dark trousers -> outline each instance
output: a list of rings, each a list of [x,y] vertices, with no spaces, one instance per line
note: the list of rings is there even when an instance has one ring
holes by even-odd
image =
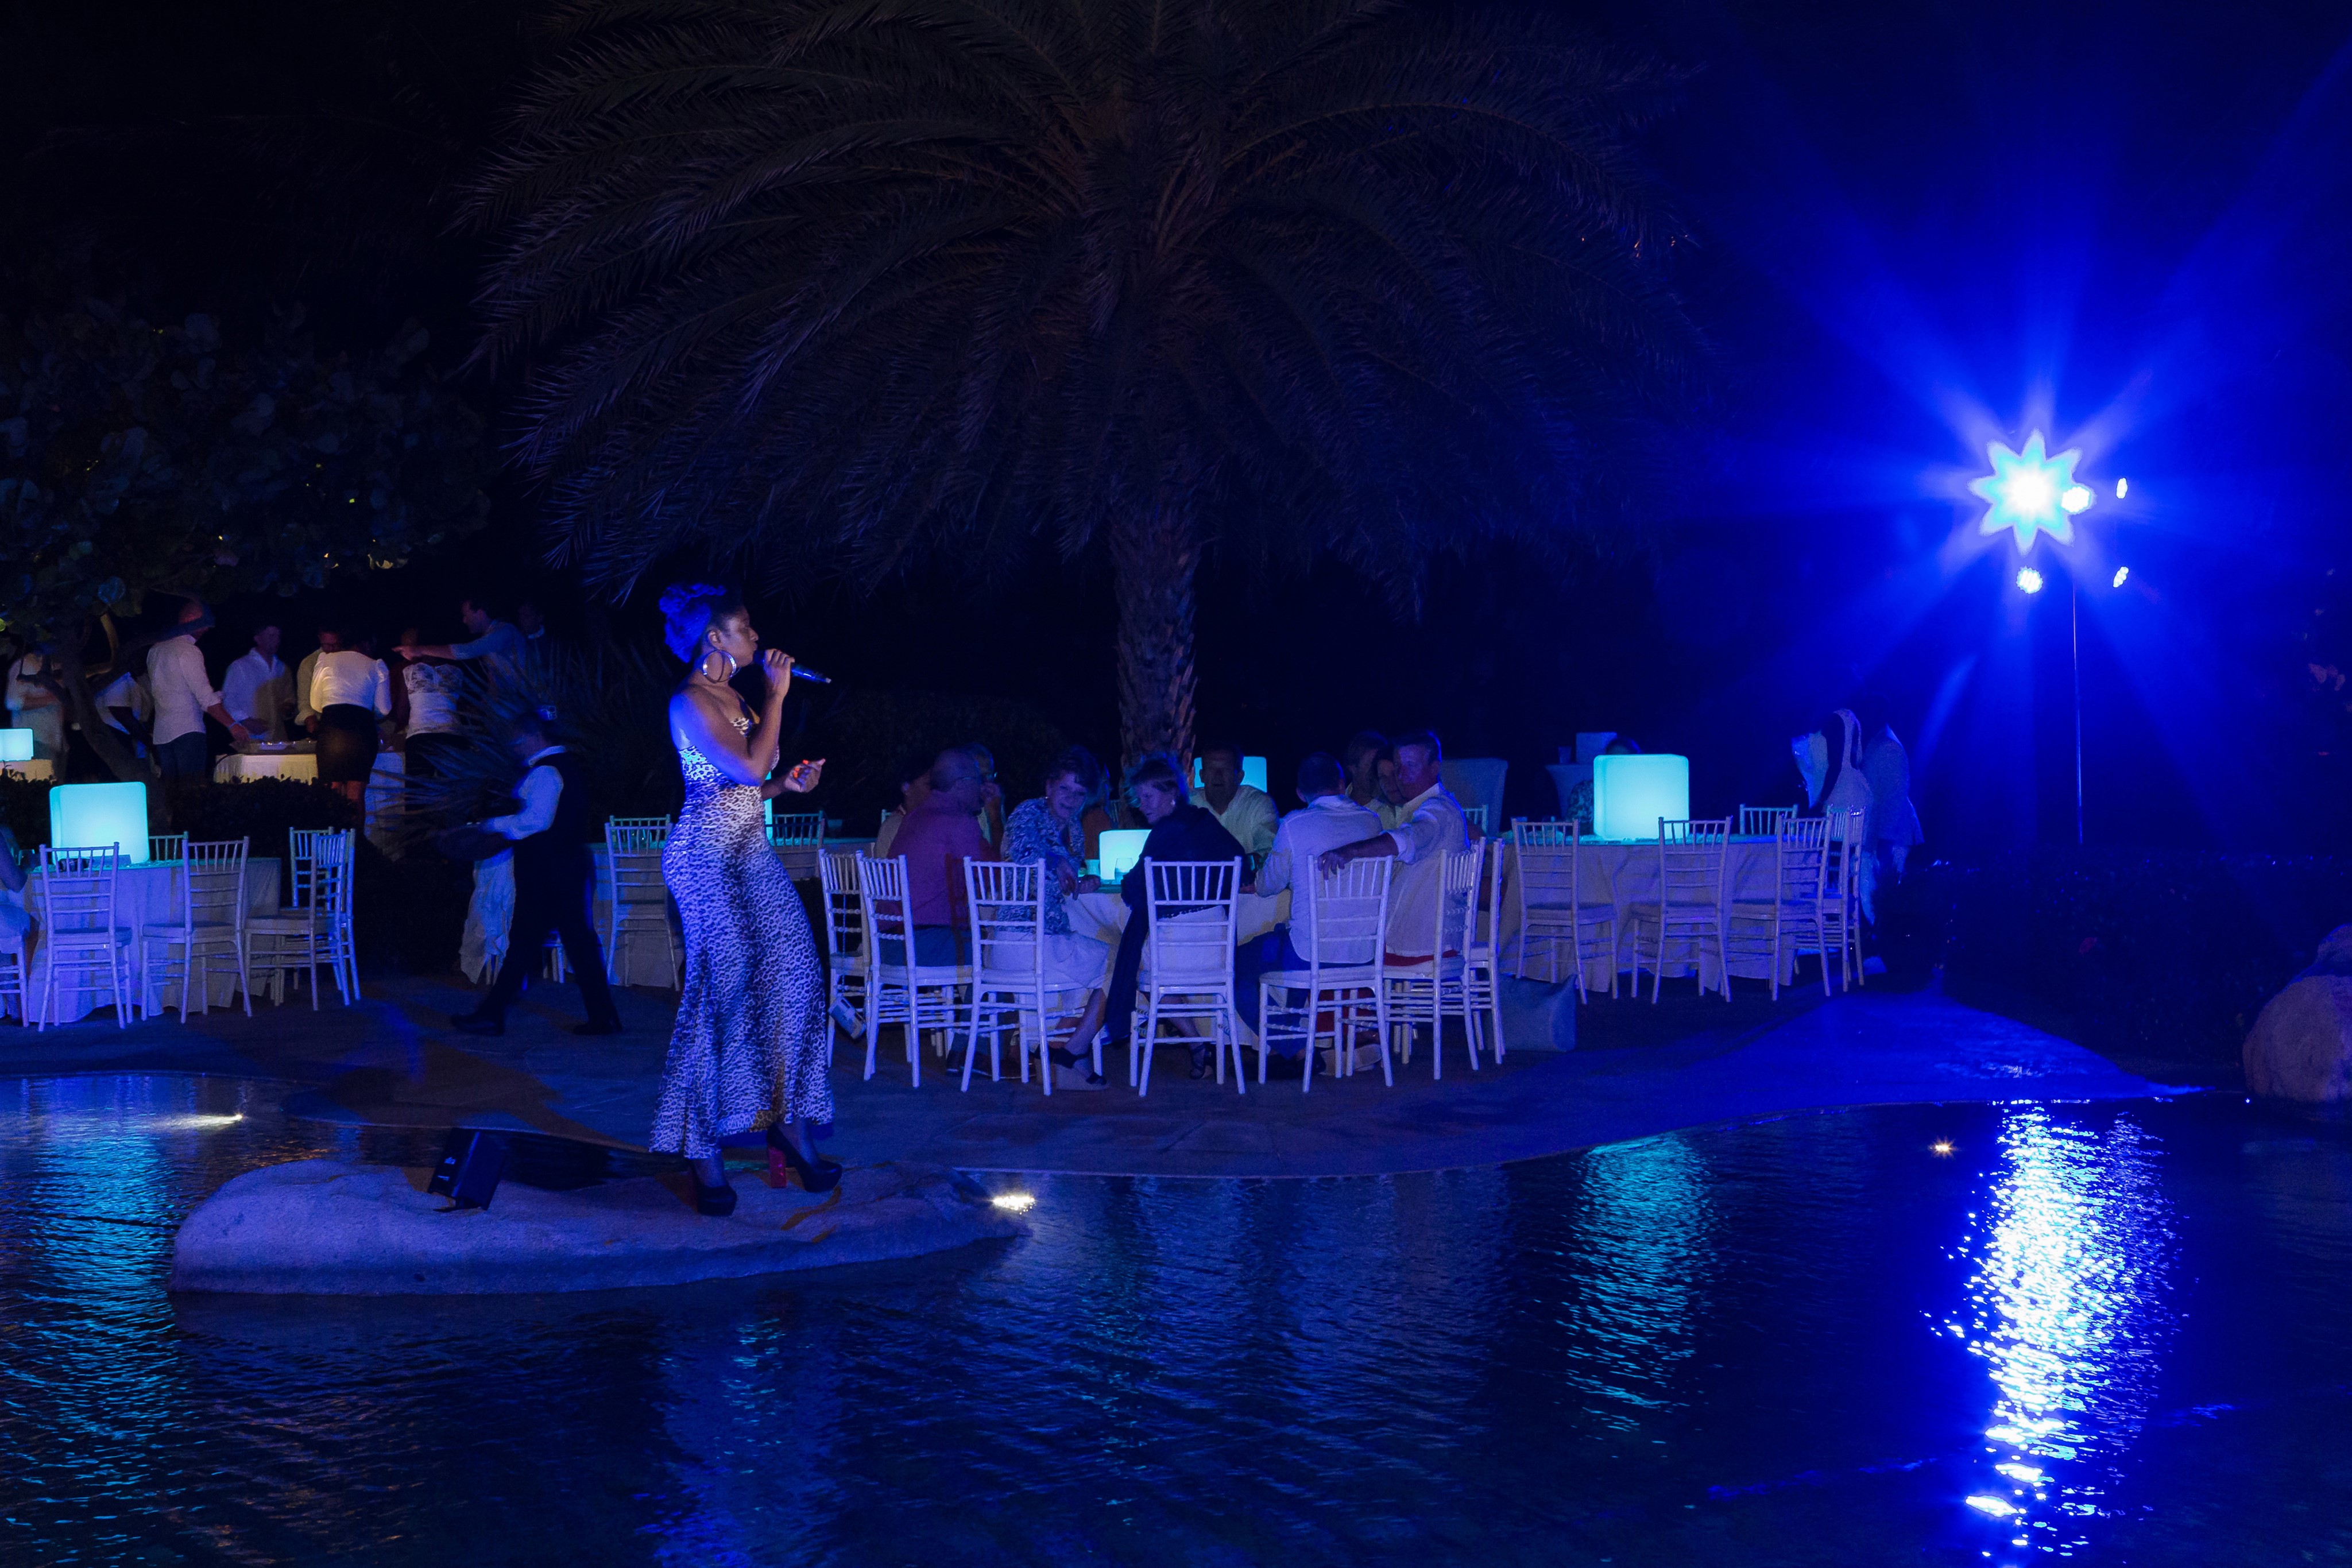
[[[409,779],[428,779],[439,777],[449,768],[451,762],[463,745],[462,737],[455,734],[436,732],[410,735],[406,739],[405,775]]]
[[[1130,906],[1129,917],[1122,932],[1107,995],[1105,1022],[1112,1043],[1126,1042],[1131,1036],[1141,956],[1148,934],[1149,915]]]
[[[493,986],[477,1011],[501,1019],[540,962],[545,937],[551,930],[561,937],[565,958],[580,987],[590,1022],[618,1019],[590,915],[591,864],[584,852],[575,859],[552,864],[526,859],[519,850],[515,857],[516,905],[505,957]]]
[[[1287,925],[1238,946],[1235,962],[1236,1009],[1253,1032],[1260,1030],[1260,980],[1265,974],[1310,968],[1309,963],[1291,946]],[[1276,1054],[1292,1054],[1286,1050],[1276,1050]],[[1294,999],[1302,993],[1288,993]]]
[[[157,744],[154,752],[160,773],[165,779],[201,779],[207,776],[208,751],[205,735],[199,730]]]

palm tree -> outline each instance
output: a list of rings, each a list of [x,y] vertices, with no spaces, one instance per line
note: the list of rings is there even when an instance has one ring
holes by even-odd
[[[1204,553],[1280,570],[1336,553],[1410,606],[1430,552],[1506,533],[1569,538],[1609,523],[1610,478],[1694,340],[1661,266],[1673,241],[1623,141],[1671,96],[1672,75],[1566,32],[1549,5],[1330,0],[574,0],[557,61],[529,90],[511,139],[478,189],[478,214],[503,235],[487,287],[486,358],[534,360],[522,460],[551,485],[561,560],[615,591],[666,559],[707,557],[782,581],[829,570],[875,582],[931,551],[1001,565],[1042,533],[1068,556],[1103,551],[1115,580],[1125,747],[1191,750],[1195,582]]]

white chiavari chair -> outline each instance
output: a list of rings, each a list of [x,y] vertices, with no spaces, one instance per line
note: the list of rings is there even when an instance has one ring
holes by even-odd
[[[823,812],[773,814],[768,824],[768,834],[772,848],[794,877],[803,879],[814,875],[823,856],[826,822]]]
[[[186,1023],[192,998],[198,1012],[209,1012],[209,983],[215,962],[235,969],[245,1015],[251,1017],[251,988],[247,925],[247,872],[249,839],[190,842],[182,838],[180,868],[173,879],[171,914],[166,921],[144,923],[139,929],[136,959],[143,1014],[151,1018],[165,1009],[158,1002],[162,988],[175,978],[180,986],[180,1020]]]
[[[942,965],[919,963],[910,915],[906,857],[861,858],[856,862],[866,927],[871,943],[866,1015],[866,1056],[865,1076],[869,1081],[877,1070],[879,1030],[885,1023],[903,1025],[911,1085],[920,1087],[920,1035],[928,1029],[951,1038],[964,1028],[966,1010],[958,995],[971,981],[971,968],[960,964]]]
[[[641,940],[660,939],[667,972],[676,977],[683,958],[669,912],[669,898],[661,859],[672,824],[667,816],[652,818],[609,818],[606,824],[604,960],[611,983],[623,984],[625,950]]]
[[[1231,1052],[1236,1092],[1245,1092],[1245,1078],[1234,992],[1234,957],[1241,861],[1164,862],[1147,859],[1129,873],[1146,875],[1148,930],[1137,992],[1135,1023],[1129,1033],[1129,1072],[1140,1096],[1147,1094],[1154,1053],[1163,1026],[1197,1020],[1208,1023],[1218,1082],[1223,1084],[1227,1052]],[[1170,1040],[1190,1048],[1191,1036],[1180,1033]]]
[[[1770,900],[1731,900],[1727,918],[1727,959],[1760,959],[1768,964],[1772,998],[1777,1000],[1782,970],[1805,951],[1822,951],[1827,942],[1820,917],[1819,893],[1828,824],[1825,820],[1802,818],[1783,813],[1776,822],[1773,889]],[[1824,989],[1827,993],[1827,960],[1823,960]]]
[[[30,933],[0,928],[0,1017],[5,1017],[12,999],[21,1025],[30,1023],[28,979],[29,974],[28,941]]]
[[[1706,991],[1705,964],[1710,943],[1717,963],[1723,994],[1731,1000],[1725,937],[1727,849],[1731,819],[1662,820],[1659,827],[1660,896],[1657,902],[1635,902],[1627,909],[1635,949],[1634,986],[1638,994],[1642,939],[1646,931],[1654,936],[1653,956],[1654,1004],[1660,999],[1668,946],[1679,942],[1688,950],[1702,996]]]
[[[1461,809],[1466,821],[1476,827],[1478,836],[1485,837],[1489,831],[1489,808],[1486,803],[1462,805]]]
[[[1045,1093],[1053,1093],[1049,1019],[1081,1013],[1094,980],[1055,974],[1045,923],[1044,862],[965,862],[966,892],[973,938],[971,1027],[962,1084],[968,1092],[981,1031],[991,1034],[992,1082],[1001,1077],[1001,1046],[1007,1027],[1013,1031],[1024,1083],[1029,1080],[1029,1051],[1036,1050]]]
[[[1754,807],[1743,805],[1738,808],[1737,836],[1750,838],[1768,838],[1776,835],[1779,821],[1797,815],[1798,807]]]
[[[1470,1030],[1474,1061],[1478,1049],[1489,1049],[1494,1061],[1500,1062],[1506,1054],[1500,1000],[1500,979],[1503,972],[1500,936],[1503,929],[1504,845],[1497,841],[1482,862],[1484,911],[1473,909],[1465,927],[1464,953],[1465,1024]]]
[[[865,1034],[863,1010],[866,1001],[871,946],[866,929],[856,862],[863,858],[859,851],[820,851],[818,865],[827,944],[828,1012],[844,1031],[855,1037]]]
[[[184,859],[188,837],[184,832],[169,834],[150,834],[149,839],[149,863],[177,863]]]
[[[319,1005],[318,968],[325,963],[346,1006],[359,995],[355,952],[351,925],[351,892],[356,856],[354,830],[290,830],[289,836],[289,869],[294,903],[271,915],[248,917],[246,926],[250,963],[268,972],[273,1001],[282,1006],[288,975],[299,971],[307,977],[314,1011]]]
[[[1842,989],[1864,986],[1860,945],[1859,873],[1862,857],[1871,852],[1864,838],[1864,811],[1855,809],[1827,813],[1828,842],[1819,898],[1820,916],[1823,932],[1825,985],[1828,948],[1833,946],[1838,955]]]
[[[1260,977],[1259,1081],[1265,1082],[1268,1058],[1276,1043],[1298,1042],[1304,1053],[1302,1093],[1311,1088],[1315,1054],[1326,1018],[1329,1020],[1335,1074],[1353,1073],[1356,1039],[1360,1028],[1369,1025],[1380,1047],[1384,1082],[1392,1086],[1383,964],[1393,856],[1358,859],[1328,876],[1307,865],[1295,890],[1290,941],[1308,967],[1267,973]]]
[[[1419,1025],[1426,1023],[1432,1030],[1433,1079],[1442,1079],[1444,1023],[1449,1011],[1461,1017],[1472,1071],[1477,1071],[1480,1033],[1473,1019],[1475,989],[1469,977],[1470,957],[1475,945],[1485,842],[1474,840],[1465,849],[1445,854],[1440,871],[1440,889],[1429,935],[1433,946],[1430,958],[1412,965],[1385,962],[1389,1026],[1404,1038],[1403,1059],[1411,1063],[1413,1034]]]
[[[129,983],[136,932],[117,922],[117,877],[122,862],[118,845],[85,847],[44,846],[28,901],[38,926],[42,977],[38,1028],[55,1020],[59,977],[104,974],[119,1028],[127,1027],[131,1000]]]
[[[1580,1000],[1589,998],[1585,972],[1595,954],[1591,950],[1605,935],[1612,998],[1616,994],[1619,941],[1616,908],[1605,884],[1589,888],[1585,879],[1589,871],[1595,883],[1601,883],[1602,864],[1582,850],[1582,819],[1551,821],[1520,821],[1514,826],[1514,886],[1518,904],[1519,927],[1512,972],[1518,978],[1528,978],[1528,945],[1532,942],[1543,944],[1547,983],[1558,983],[1559,945],[1568,943]]]

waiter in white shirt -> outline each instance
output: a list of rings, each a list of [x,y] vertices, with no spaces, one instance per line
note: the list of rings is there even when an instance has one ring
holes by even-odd
[[[257,737],[278,742],[286,737],[286,719],[292,706],[291,682],[287,668],[278,656],[282,636],[279,627],[268,624],[254,632],[252,648],[231,664],[223,679],[221,689],[225,707]]]
[[[212,618],[200,601],[190,600],[183,606],[174,630],[150,649],[147,663],[150,692],[154,706],[153,737],[156,758],[163,779],[201,779],[206,776],[208,757],[203,720],[208,716],[226,727],[236,743],[252,739],[250,733],[226,711],[219,692],[212,686],[196,641],[212,623]]]
[[[589,912],[593,863],[585,841],[592,828],[590,801],[574,757],[554,738],[555,710],[542,706],[518,721],[509,743],[527,768],[515,792],[518,810],[482,826],[514,841],[515,906],[505,955],[493,988],[474,1011],[453,1018],[453,1027],[470,1034],[502,1035],[504,1015],[541,960],[544,940],[551,930],[562,940],[564,955],[583,994],[588,1019],[572,1031],[580,1035],[610,1035],[623,1030]]]
[[[1285,926],[1238,947],[1235,960],[1236,1004],[1244,1021],[1254,1032],[1259,1029],[1259,979],[1264,974],[1307,968],[1313,941],[1303,883],[1316,875],[1318,858],[1328,851],[1369,841],[1383,831],[1380,817],[1347,796],[1347,775],[1337,758],[1317,752],[1300,762],[1295,782],[1303,808],[1282,818],[1255,883],[1255,892],[1269,896],[1288,887],[1292,893],[1291,917]],[[1278,1060],[1301,1064],[1301,1058],[1277,1052],[1269,1062],[1270,1072]]]
[[[1388,960],[1403,966],[1423,962],[1433,955],[1444,857],[1468,846],[1468,819],[1441,780],[1441,744],[1433,733],[1423,731],[1404,735],[1392,742],[1399,805],[1397,822],[1389,831],[1367,841],[1327,851],[1318,860],[1327,874],[1357,859],[1378,855],[1395,855],[1400,866],[1392,874],[1389,934],[1386,944]]]

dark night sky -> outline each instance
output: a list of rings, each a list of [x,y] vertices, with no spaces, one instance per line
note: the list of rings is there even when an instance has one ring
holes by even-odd
[[[1648,146],[1698,243],[1676,265],[1718,351],[1712,380],[1681,438],[1675,493],[1660,497],[1657,555],[1550,574],[1507,557],[1439,569],[1422,621],[1401,625],[1337,570],[1301,583],[1250,583],[1213,569],[1202,589],[1202,727],[1285,759],[1364,725],[1435,724],[1454,749],[1513,758],[1513,811],[1549,811],[1539,765],[1578,728],[1620,728],[1693,756],[1700,810],[1791,795],[1784,737],[1868,685],[1884,690],[1921,761],[1922,811],[1941,845],[2073,831],[2071,716],[2062,592],[2028,605],[2008,584],[2012,558],[1946,549],[1973,516],[1951,494],[1992,433],[2014,442],[2035,422],[2092,446],[2086,474],[2129,474],[2146,503],[2095,513],[2100,570],[2084,573],[2084,694],[2093,838],[2280,844],[2310,841],[2290,822],[2336,800],[2335,727],[2297,684],[2307,653],[2333,658],[2328,570],[2345,556],[2347,169],[2347,8],[2266,5],[1691,4],[1602,6],[1595,25],[1693,69],[1685,109]],[[172,6],[120,0],[18,4],[0,11],[0,195],[10,236],[0,283],[21,298],[70,234],[104,275],[140,285],[170,312],[304,298],[329,334],[372,335],[421,311],[454,355],[465,345],[476,240],[449,229],[446,187],[476,156],[530,51],[521,7],[477,0]],[[1016,598],[924,579],[862,601],[824,585],[765,614],[797,651],[877,685],[1012,692],[1106,750],[1114,735],[1108,582],[1044,560]],[[532,585],[579,623],[564,585],[534,571],[531,497],[509,486],[474,567]],[[359,609],[384,624],[442,610],[446,569],[380,585]],[[2103,572],[2128,556],[2138,589],[2110,592]]]

